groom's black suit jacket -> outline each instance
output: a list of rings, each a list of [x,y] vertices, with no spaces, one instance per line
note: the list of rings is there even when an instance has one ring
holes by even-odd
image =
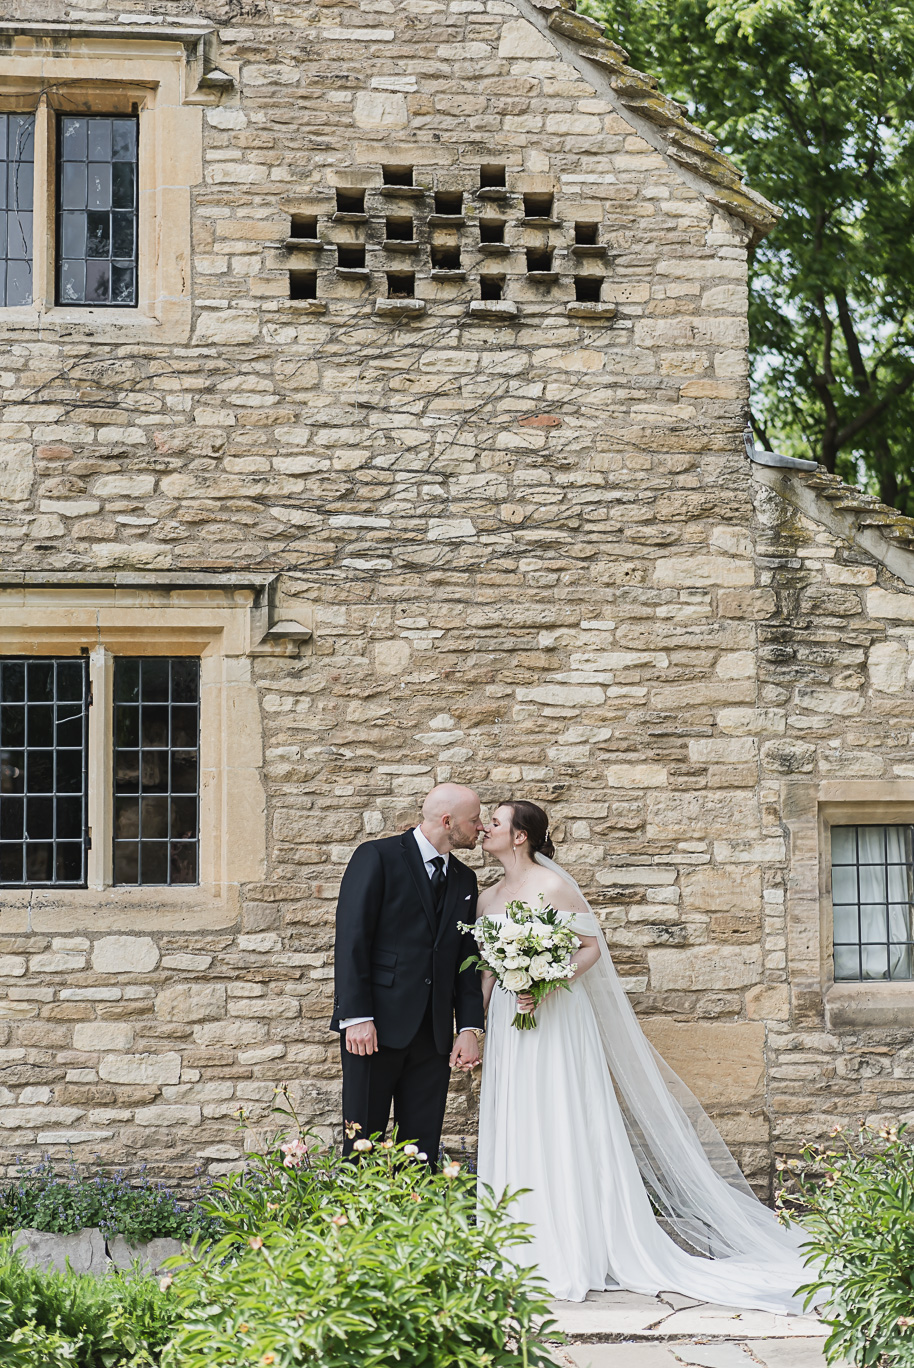
[[[478,949],[472,936],[458,930],[457,922],[473,923],[476,914],[477,884],[475,873],[449,854],[447,884],[441,916],[437,919],[430,880],[412,830],[400,835],[364,843],[354,851],[342,881],[337,910],[335,952],[335,1000],[331,1029],[338,1031],[340,1019],[373,1016],[380,1046],[404,1049],[416,1035],[430,1001],[435,1045],[440,1054],[449,1053],[453,1040],[455,1011],[459,1029],[485,1026],[480,976],[473,966],[460,973],[460,964]]]

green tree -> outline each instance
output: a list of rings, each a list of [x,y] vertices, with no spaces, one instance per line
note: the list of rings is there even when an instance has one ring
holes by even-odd
[[[638,0],[582,0],[583,7],[631,52],[632,64],[657,76],[665,92],[682,102],[696,123],[715,134],[754,187],[785,210],[779,225],[751,254],[750,322],[753,369],[753,422],[762,444],[814,459],[908,513],[914,512],[914,23],[912,0]]]

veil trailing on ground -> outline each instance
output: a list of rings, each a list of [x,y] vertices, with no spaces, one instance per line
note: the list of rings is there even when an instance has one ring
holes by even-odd
[[[575,918],[575,931],[598,939],[600,958],[581,978],[594,1010],[606,1059],[642,1180],[655,1205],[677,1236],[697,1253],[716,1259],[732,1258],[758,1265],[803,1266],[799,1248],[805,1236],[798,1230],[782,1227],[770,1209],[757,1199],[713,1123],[694,1096],[649,1043],[640,1026],[615,969],[601,928],[575,880],[555,862],[538,853],[534,858],[573,887],[589,911]]]

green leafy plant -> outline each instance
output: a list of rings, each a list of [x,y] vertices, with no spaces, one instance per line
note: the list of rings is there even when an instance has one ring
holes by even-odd
[[[185,1201],[163,1183],[150,1179],[144,1166],[137,1180],[130,1181],[121,1170],[112,1174],[97,1172],[91,1177],[82,1176],[74,1162],[61,1174],[48,1158],[27,1169],[21,1165],[15,1181],[0,1190],[0,1232],[28,1228],[67,1235],[85,1227],[99,1227],[107,1238],[119,1233],[135,1244],[162,1236],[188,1240],[197,1235],[210,1239],[219,1233],[214,1217],[199,1204],[199,1189]]]
[[[0,1366],[12,1368],[149,1368],[159,1363],[161,1350],[171,1335],[178,1316],[176,1301],[152,1279],[111,1273],[102,1278],[25,1267],[8,1238],[0,1242]]]
[[[292,1139],[256,1159],[247,1180],[232,1174],[214,1189],[212,1204],[227,1232],[213,1247],[195,1250],[189,1263],[175,1267],[173,1287],[184,1317],[163,1356],[163,1368],[234,1368],[250,1364],[288,1368],[379,1368],[397,1364],[417,1368],[531,1368],[551,1363],[545,1341],[551,1325],[546,1289],[513,1257],[529,1239],[526,1227],[510,1220],[509,1198],[477,1197],[475,1184],[458,1163],[445,1163],[441,1173],[431,1174],[413,1145],[357,1140],[358,1161],[343,1161],[298,1130]]]
[[[828,1146],[808,1146],[799,1159],[779,1164],[784,1180],[779,1203],[787,1215],[799,1215],[810,1237],[805,1248],[816,1271],[815,1279],[800,1291],[807,1294],[807,1304],[818,1304],[831,1331],[824,1349],[829,1363],[843,1358],[863,1367],[883,1360],[901,1368],[914,1367],[914,1149],[901,1128],[863,1126],[851,1137],[836,1126]]]

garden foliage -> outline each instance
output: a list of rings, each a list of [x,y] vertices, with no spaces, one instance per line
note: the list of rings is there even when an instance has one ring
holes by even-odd
[[[511,1221],[507,1199],[477,1198],[475,1182],[456,1164],[446,1164],[441,1174],[431,1174],[411,1145],[357,1143],[364,1147],[358,1162],[347,1163],[298,1137],[267,1156],[259,1156],[250,1177],[229,1176],[213,1198],[227,1232],[212,1248],[197,1251],[190,1265],[175,1268],[173,1288],[182,1311],[181,1325],[163,1357],[163,1368],[229,1368],[248,1363],[283,1368],[309,1364],[317,1368],[497,1368],[533,1368],[550,1363],[543,1334],[551,1325],[545,1288],[512,1262],[527,1239],[526,1228]]]
[[[29,1168],[22,1166],[14,1180],[0,1190],[0,1231],[32,1229],[66,1235],[87,1227],[99,1227],[106,1238],[121,1233],[133,1244],[160,1237],[188,1240],[197,1234],[209,1239],[219,1232],[214,1218],[199,1205],[199,1190],[184,1200],[163,1183],[150,1179],[144,1166],[138,1179],[131,1181],[120,1170],[112,1175],[97,1171],[92,1177],[83,1176],[73,1162],[65,1173],[59,1173],[48,1158]]]
[[[901,1129],[885,1127],[878,1131],[864,1125],[855,1136],[847,1136],[837,1127],[828,1146],[807,1148],[800,1159],[780,1166],[786,1178],[780,1197],[783,1209],[800,1217],[810,1238],[805,1247],[815,1269],[815,1279],[804,1288],[810,1304],[820,1306],[831,1332],[824,1348],[829,1363],[844,1359],[862,1367],[882,1361],[900,1368],[914,1368],[914,1148]]]
[[[114,1272],[100,1277],[25,1268],[7,1238],[0,1243],[0,1365],[4,1368],[148,1368],[159,1363],[161,1351],[171,1334],[178,1314],[174,1301],[151,1278],[131,1278]]]

